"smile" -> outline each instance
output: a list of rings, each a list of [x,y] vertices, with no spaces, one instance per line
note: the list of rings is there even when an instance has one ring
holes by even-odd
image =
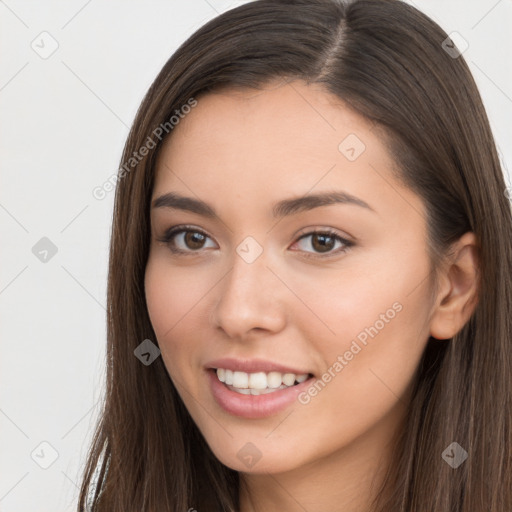
[[[268,373],[264,372],[249,373],[241,371],[233,371],[229,369],[217,368],[216,373],[218,380],[223,383],[231,390],[241,394],[250,395],[258,395],[267,394],[299,384],[307,380],[310,374],[304,374],[284,373],[273,371]]]
[[[249,419],[265,418],[282,412],[297,402],[298,396],[310,386],[314,379],[313,375],[308,373],[300,374],[278,372],[274,371],[266,372],[259,371],[252,373],[215,367],[209,369],[206,373],[210,391],[214,399],[224,412],[234,416]]]

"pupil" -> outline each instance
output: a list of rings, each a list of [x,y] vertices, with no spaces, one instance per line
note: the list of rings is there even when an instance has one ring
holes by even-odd
[[[187,232],[185,235],[185,241],[188,247],[192,249],[200,249],[204,243],[204,238],[205,238],[201,233],[195,232]]]
[[[320,252],[327,252],[334,247],[334,238],[331,236],[323,234],[318,234],[313,236],[312,242],[314,249]]]

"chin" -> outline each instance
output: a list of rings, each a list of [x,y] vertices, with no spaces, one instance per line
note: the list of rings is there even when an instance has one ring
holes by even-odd
[[[251,436],[244,436],[240,438],[230,438],[226,446],[213,445],[208,443],[216,458],[223,464],[231,469],[240,472],[252,474],[262,474],[267,473],[274,474],[286,472],[295,469],[307,461],[294,458],[297,454],[296,448],[293,448],[298,444],[290,442],[290,447],[283,446],[283,441],[278,439],[275,443],[271,443],[267,440],[258,441],[255,437],[251,442]]]

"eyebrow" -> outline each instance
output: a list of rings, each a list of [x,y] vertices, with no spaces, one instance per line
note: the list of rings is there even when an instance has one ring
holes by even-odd
[[[355,205],[369,210],[376,213],[374,209],[364,201],[350,194],[340,191],[331,192],[308,195],[297,198],[286,199],[278,202],[272,207],[272,213],[275,218],[280,218],[316,208],[336,204],[344,204]],[[208,218],[213,218],[218,217],[215,209],[204,201],[189,197],[183,196],[173,192],[169,192],[160,196],[153,201],[152,208],[167,208],[183,210],[198,214]]]

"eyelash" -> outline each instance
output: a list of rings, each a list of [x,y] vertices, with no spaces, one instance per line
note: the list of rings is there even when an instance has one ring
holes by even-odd
[[[344,253],[353,246],[355,245],[354,242],[348,240],[342,237],[331,229],[327,228],[326,229],[309,231],[302,234],[299,237],[293,244],[293,245],[301,240],[310,236],[319,235],[326,235],[342,243],[344,247],[335,251],[329,252],[325,254],[305,251],[305,257],[312,258],[327,258]],[[184,251],[173,246],[174,237],[179,234],[192,232],[193,233],[199,233],[207,238],[211,238],[203,230],[187,225],[180,225],[168,229],[161,238],[156,239],[160,242],[164,243],[168,246],[172,253],[189,256],[196,255],[201,251],[201,249]]]

